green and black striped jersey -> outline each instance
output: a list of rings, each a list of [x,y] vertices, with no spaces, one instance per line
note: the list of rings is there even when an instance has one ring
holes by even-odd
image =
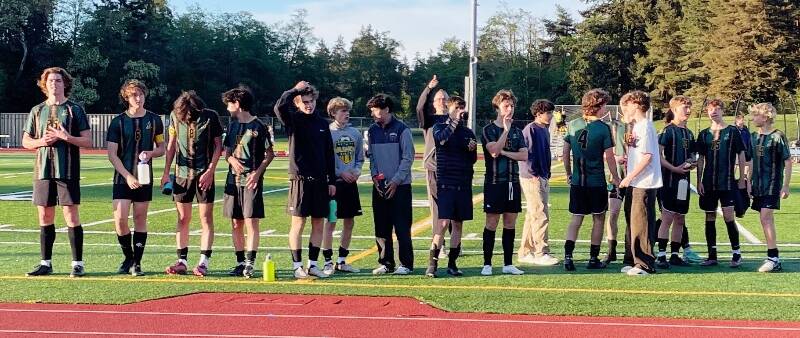
[[[121,161],[126,170],[136,177],[138,173],[139,154],[144,151],[153,151],[156,147],[158,143],[164,143],[164,128],[162,120],[160,116],[147,110],[144,115],[140,117],[132,117],[127,113],[122,113],[116,116],[109,124],[106,141],[118,144],[117,155]],[[126,184],[125,177],[115,170],[114,175],[114,184]],[[152,164],[150,174],[152,183]],[[151,159],[148,163],[153,163]]]
[[[604,155],[605,150],[615,146],[612,134],[611,127],[606,123],[598,119],[593,120],[590,122],[582,118],[578,118],[569,122],[567,126],[567,133],[564,138],[565,143],[570,146],[572,157],[572,166],[571,185],[590,187],[606,187],[606,182]]]
[[[226,184],[242,186],[246,185],[248,175],[259,167],[265,158],[266,151],[273,146],[269,132],[266,126],[259,119],[255,118],[251,121],[246,123],[242,123],[235,119],[232,120],[228,127],[224,142],[226,153],[237,159],[244,168],[243,172],[237,175],[230,166],[227,177]]]
[[[781,131],[776,129],[768,134],[761,134],[757,132],[751,133],[752,169],[751,179],[752,181],[752,192],[753,196],[760,196],[779,195],[783,185],[785,164],[785,161],[790,158],[790,152],[786,136]]]
[[[503,132],[503,127],[497,125],[492,121],[482,129],[481,141],[484,153],[484,157],[486,169],[485,176],[485,182],[493,183],[519,182],[519,169],[518,162],[506,156],[501,155],[496,158],[492,157],[487,147],[489,143],[498,141]],[[511,152],[516,152],[526,147],[522,132],[520,128],[512,124],[507,135],[506,143],[503,148],[504,151]]]
[[[693,160],[696,153],[696,141],[691,130],[669,123],[663,130],[659,137],[659,145],[663,147],[663,158],[672,165],[676,167],[682,165],[691,159]],[[679,174],[662,167],[663,186],[668,187],[677,187],[678,182],[682,179],[690,180],[690,173],[684,174]]]
[[[735,181],[734,170],[736,163],[737,155],[746,150],[737,127],[729,126],[717,131],[718,135],[715,138],[715,132],[708,128],[702,130],[699,134],[697,140],[697,151],[700,156],[704,156],[705,162],[702,174],[702,183],[706,191],[712,190],[717,191],[724,191],[738,189]]]
[[[169,136],[176,138],[178,147],[176,152],[175,171],[175,176],[182,178],[192,178],[203,174],[209,168],[214,149],[214,139],[222,136],[222,129],[218,115],[215,111],[208,109],[204,109],[194,120],[190,120],[185,122],[178,119],[174,112],[170,115]]]
[[[34,139],[42,138],[45,134],[48,127],[56,127],[60,125],[72,136],[79,137],[82,131],[90,129],[87,116],[83,108],[70,99],[59,105],[49,105],[44,102],[32,108],[27,119],[24,132]],[[63,140],[59,140],[50,146],[41,147],[36,150],[36,157],[34,165],[34,179],[52,179],[67,180],[80,178],[80,158],[79,147]]]

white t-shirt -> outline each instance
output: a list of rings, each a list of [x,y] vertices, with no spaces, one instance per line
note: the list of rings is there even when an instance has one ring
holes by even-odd
[[[627,163],[627,172],[632,173],[644,154],[652,154],[651,160],[647,167],[632,180],[630,185],[637,188],[644,189],[653,189],[662,187],[663,184],[662,179],[658,138],[653,123],[648,119],[636,122],[632,127],[631,134],[627,139],[627,154],[628,158]]]

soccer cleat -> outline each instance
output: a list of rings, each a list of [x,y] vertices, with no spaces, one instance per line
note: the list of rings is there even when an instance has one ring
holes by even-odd
[[[131,268],[134,264],[133,260],[128,259],[126,258],[121,264],[119,268],[117,273],[120,274],[127,274],[129,273]]]
[[[448,267],[446,271],[446,273],[454,277],[459,277],[463,276],[463,272],[456,267],[454,266],[452,267]]]
[[[356,273],[360,272],[360,270],[347,263],[337,263],[335,266],[335,270],[337,271],[349,273]]]
[[[617,255],[615,254],[607,254],[603,259],[602,261],[606,266],[610,264],[612,262],[617,261]]]
[[[627,271],[626,274],[630,276],[645,276],[650,274],[646,271],[638,267],[633,267]]]
[[[684,253],[683,258],[686,261],[690,263],[699,263],[703,262],[703,259],[695,252],[691,249],[684,249]]]
[[[242,276],[247,279],[251,278],[254,274],[254,270],[255,270],[253,265],[245,265],[242,271]]]
[[[666,258],[666,256],[659,256],[656,261],[656,267],[660,269],[669,269],[670,265]]]
[[[244,264],[238,264],[228,272],[229,277],[230,276],[239,277],[243,276],[243,274]]]
[[[165,269],[165,272],[170,275],[184,275],[186,274],[188,269],[186,265],[186,264],[179,260],[174,264],[174,265],[170,266]]]
[[[192,271],[192,273],[196,276],[200,277],[204,277],[207,275],[208,271],[208,270],[206,265],[197,265]]]
[[[522,264],[536,265],[536,257],[531,253],[528,254],[518,258],[518,262]]]
[[[484,265],[481,271],[481,275],[488,276],[492,275],[493,274],[492,267],[491,265]]]
[[[411,274],[412,270],[406,267],[401,265],[402,266],[397,267],[393,273],[395,275],[407,275]]]
[[[502,271],[503,274],[520,275],[524,274],[524,272],[513,265],[505,265],[507,266],[503,266]]]
[[[83,277],[85,274],[85,270],[83,265],[74,265],[72,268],[70,275],[70,277]]]
[[[49,275],[53,273],[53,270],[51,266],[45,265],[36,265],[33,270],[27,273],[26,272],[26,276],[42,276]]]
[[[297,267],[294,271],[294,277],[297,279],[307,279],[309,276],[304,268],[300,267]]]
[[[692,265],[679,257],[681,256],[675,255],[671,255],[670,259],[669,260],[669,265],[672,266],[676,266],[685,267],[690,266]]]
[[[732,268],[737,268],[741,266],[743,262],[743,260],[741,254],[738,254],[734,253],[730,264],[729,266]]]
[[[565,270],[568,271],[575,271],[576,269],[573,261],[572,258],[565,258],[563,265]]]
[[[700,263],[700,266],[706,267],[719,265],[718,264],[718,261],[715,259],[707,259]]]
[[[551,255],[547,253],[544,254],[535,258],[534,259],[533,263],[534,265],[543,266],[551,266],[559,264],[559,260]]]
[[[308,275],[317,277],[318,278],[326,278],[330,276],[326,274],[322,271],[316,266],[310,266],[307,271]]]
[[[335,272],[334,264],[331,262],[326,262],[323,268],[322,272],[329,276],[334,274]]]
[[[378,267],[372,270],[372,274],[375,275],[383,275],[388,273],[389,271],[388,267],[384,265],[379,265]]]
[[[765,260],[763,264],[759,267],[758,272],[762,272],[766,273],[773,272],[777,272],[782,271],[782,267],[781,263],[777,259],[775,260],[769,258]]]
[[[425,274],[427,277],[434,278],[438,277],[437,271],[438,269],[436,265],[429,265],[426,270]]]
[[[606,265],[596,257],[590,258],[587,264],[587,269],[602,269],[606,268]]]
[[[627,274],[632,268],[633,270],[633,266],[626,265],[621,268],[620,272],[623,273]]]
[[[140,276],[144,276],[145,274],[142,270],[140,264],[134,264],[130,269],[129,271],[130,275],[135,277]]]

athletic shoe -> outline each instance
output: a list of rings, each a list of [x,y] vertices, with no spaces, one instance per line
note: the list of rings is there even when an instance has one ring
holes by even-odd
[[[715,259],[707,259],[700,263],[700,266],[706,267],[710,266],[714,266],[718,265],[718,261]]]
[[[617,255],[615,254],[606,254],[602,261],[606,266],[610,264],[612,262],[617,261]]]
[[[691,264],[687,262],[680,258],[680,256],[676,255],[672,255],[669,260],[669,265],[672,266],[679,266],[684,267],[691,266]]]
[[[575,271],[576,269],[573,260],[570,258],[565,258],[563,265],[565,270],[568,271]]]
[[[244,264],[238,264],[228,272],[228,275],[231,276],[235,277],[239,277],[243,276]]]
[[[481,275],[488,276],[492,275],[493,274],[492,267],[491,265],[484,265],[481,271]]]
[[[142,270],[140,264],[134,264],[130,269],[129,273],[133,276],[135,277],[140,276],[144,276],[145,274]]]
[[[737,268],[741,266],[743,262],[743,260],[741,254],[733,254],[733,256],[731,262],[729,266],[732,268]]]
[[[347,263],[337,263],[335,266],[335,270],[337,271],[349,273],[356,273],[360,272],[360,270]]]
[[[181,275],[185,275],[186,274],[188,269],[186,265],[182,262],[179,259],[175,264],[166,268],[165,272],[170,275],[174,275],[176,274]]]
[[[446,273],[454,277],[459,277],[463,276],[463,272],[456,267],[448,267],[446,271]]]
[[[521,264],[525,263],[523,264],[535,265],[536,259],[536,257],[531,253],[521,257],[518,257],[518,262]]]
[[[547,253],[544,254],[535,258],[533,262],[534,265],[543,266],[551,266],[559,264],[559,260],[551,255]]]
[[[70,274],[70,277],[81,277],[85,275],[85,270],[83,265],[74,265]]]
[[[388,267],[387,267],[384,265],[379,265],[376,269],[372,270],[372,274],[375,275],[383,275],[388,273],[389,271]]]
[[[626,265],[621,268],[620,272],[623,273],[627,274],[632,268],[633,270],[633,266]]]
[[[325,278],[330,277],[322,271],[316,266],[310,266],[307,271],[308,275],[313,276],[320,278]]]
[[[242,276],[247,279],[253,277],[254,273],[254,266],[252,265],[245,265],[243,268],[242,272]]]
[[[117,273],[120,274],[127,274],[129,273],[131,268],[134,264],[133,260],[125,259],[121,264],[119,268]]]
[[[300,267],[297,267],[294,271],[294,277],[297,279],[307,279],[309,276],[304,268]]]
[[[437,270],[438,270],[437,266],[433,265],[429,265],[426,270],[425,275],[428,277],[432,278],[436,278],[438,277]]]
[[[513,265],[506,265],[508,266],[503,266],[502,271],[503,274],[520,275],[524,274],[524,272]]]
[[[690,248],[688,249],[684,249],[684,253],[683,258],[686,261],[690,263],[699,263],[703,262],[703,259],[695,252],[691,249]]]
[[[397,267],[393,273],[395,275],[407,275],[411,274],[412,270],[401,265],[402,266]]]
[[[326,262],[324,266],[322,272],[329,276],[334,274],[335,272],[334,264],[331,262]]]
[[[638,267],[632,267],[632,268],[628,270],[626,274],[630,276],[645,276],[650,274],[646,271]]]
[[[208,270],[206,265],[197,265],[192,271],[194,275],[200,277],[204,277],[206,276],[208,272],[207,270]]]
[[[776,260],[770,259],[769,258],[765,260],[763,264],[759,267],[758,272],[778,272],[782,270],[782,266],[780,262]]]
[[[45,265],[36,265],[33,270],[27,273],[26,272],[26,276],[42,276],[49,275],[53,273],[53,270],[51,266]]]
[[[659,256],[656,261],[656,267],[660,269],[669,269],[670,265],[668,261],[667,260],[666,256]]]
[[[606,268],[606,265],[601,261],[597,258],[590,258],[590,259],[587,264],[587,269],[602,269]]]

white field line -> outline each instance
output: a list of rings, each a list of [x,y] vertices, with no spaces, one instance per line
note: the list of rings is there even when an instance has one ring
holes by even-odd
[[[753,244],[762,244],[762,242],[734,218],[734,221],[739,231],[744,238],[749,242]],[[699,195],[696,188],[693,184],[688,185],[694,193]],[[723,216],[722,210],[719,206],[716,211],[719,216]]]
[[[6,173],[0,173],[0,176],[17,175],[29,174],[33,174],[34,172],[32,171],[28,171],[30,172],[26,172]],[[92,170],[103,169],[114,168],[110,166],[98,166],[100,167],[96,167],[80,168],[81,171],[86,170]]]

